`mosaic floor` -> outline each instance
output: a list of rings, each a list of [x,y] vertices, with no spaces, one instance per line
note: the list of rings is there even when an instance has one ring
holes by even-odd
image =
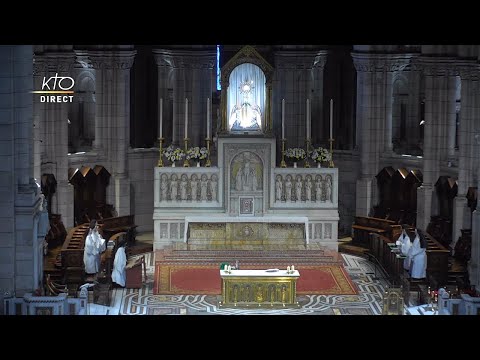
[[[146,256],[147,270],[147,280],[142,289],[126,289],[118,288],[114,290],[110,307],[93,304],[89,304],[89,314],[94,315],[221,315],[256,315],[260,314],[277,315],[376,315],[381,313],[382,297],[383,292],[387,285],[386,281],[382,279],[372,263],[363,258],[345,254],[341,254],[344,260],[345,268],[353,281],[358,287],[359,295],[327,295],[306,295],[297,297],[302,308],[294,309],[227,309],[218,307],[219,296],[201,295],[152,295],[153,281],[153,254],[149,252]]]

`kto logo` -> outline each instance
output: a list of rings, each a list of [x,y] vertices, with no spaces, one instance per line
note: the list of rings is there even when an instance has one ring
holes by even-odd
[[[55,75],[47,79],[45,76],[43,79],[42,86],[42,90],[33,91],[32,93],[39,94],[46,94],[40,96],[40,102],[61,103],[68,103],[73,101],[73,95],[66,95],[69,94],[74,94],[73,88],[75,83],[73,77],[60,77],[57,72]]]

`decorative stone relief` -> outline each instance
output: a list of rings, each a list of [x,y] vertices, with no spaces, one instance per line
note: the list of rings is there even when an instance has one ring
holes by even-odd
[[[160,201],[179,202],[183,202],[190,201],[195,202],[208,201],[217,202],[218,196],[218,175],[214,174],[189,174],[162,173],[160,177]]]
[[[263,167],[262,162],[258,155],[252,152],[244,151],[236,156],[232,161],[231,172],[231,176],[232,184],[234,184],[234,190],[240,192],[245,192],[262,190],[262,179]]]
[[[325,226],[325,234],[324,238],[327,239],[331,239],[332,237],[332,224],[330,223],[326,223]]]

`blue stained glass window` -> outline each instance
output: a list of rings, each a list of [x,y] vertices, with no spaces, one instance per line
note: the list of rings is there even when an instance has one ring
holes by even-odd
[[[217,54],[216,58],[217,72],[217,90],[221,90],[220,75],[220,45],[217,45]]]

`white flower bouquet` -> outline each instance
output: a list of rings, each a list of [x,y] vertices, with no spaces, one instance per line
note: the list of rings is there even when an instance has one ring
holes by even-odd
[[[167,147],[164,152],[164,156],[171,162],[182,160],[185,156],[185,152],[180,148],[176,148],[172,145],[171,145]]]
[[[286,157],[294,160],[295,161],[301,160],[305,159],[306,155],[306,153],[304,149],[302,148],[288,148],[285,153],[285,155]]]
[[[193,159],[194,160],[201,160],[206,159],[208,154],[207,152],[207,148],[205,147],[201,147],[201,148],[197,146],[198,147],[192,147],[187,150],[186,159],[189,160]]]
[[[314,162],[326,162],[331,160],[331,155],[329,151],[326,148],[320,147],[314,149],[311,155],[311,159],[312,158]]]

